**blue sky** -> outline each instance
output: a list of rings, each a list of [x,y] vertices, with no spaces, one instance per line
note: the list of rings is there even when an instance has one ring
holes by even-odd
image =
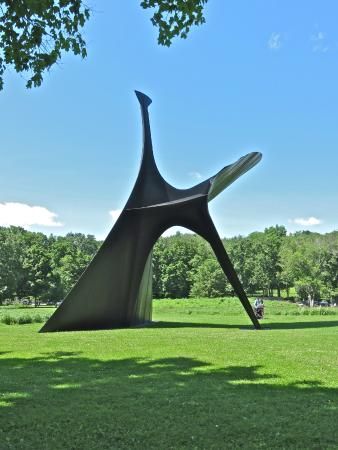
[[[134,89],[142,90],[154,100],[150,108],[154,149],[159,168],[169,182],[179,187],[187,187],[206,177],[250,151],[262,151],[262,162],[227,189],[209,205],[221,237],[249,233],[276,224],[285,225],[289,231],[304,229],[326,232],[338,229],[338,103],[338,5],[337,1],[243,0],[236,1],[210,0],[206,7],[206,24],[192,30],[187,40],[175,40],[170,48],[158,47],[156,40],[157,33],[149,21],[150,13],[139,8],[138,1],[87,0],[94,11],[84,31],[89,55],[85,61],[68,54],[45,78],[43,87],[26,91],[24,80],[12,70],[6,75],[4,92],[0,93],[1,154],[0,201],[0,224],[20,224],[29,229],[58,234],[76,231],[93,234],[102,239],[113,224],[113,212],[122,208],[135,181],[141,155],[141,119]]]

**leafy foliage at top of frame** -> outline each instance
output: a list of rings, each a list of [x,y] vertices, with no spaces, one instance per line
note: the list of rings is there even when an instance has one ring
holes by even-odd
[[[0,0],[0,90],[3,90],[3,76],[7,66],[13,66],[16,72],[28,75],[26,86],[28,88],[40,86],[43,80],[44,73],[50,69],[61,57],[62,51],[71,52],[84,58],[86,54],[86,46],[80,31],[90,16],[90,9],[84,6],[82,0]]]
[[[204,7],[208,0],[143,0],[140,5],[145,9],[155,8],[155,12],[151,20],[152,24],[159,29],[158,43],[165,46],[170,46],[174,37],[179,37],[186,39],[189,32],[192,26],[197,26],[206,22],[203,13]]]

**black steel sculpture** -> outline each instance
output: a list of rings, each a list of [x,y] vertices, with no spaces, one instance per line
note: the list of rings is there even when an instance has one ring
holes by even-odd
[[[170,185],[160,174],[155,162],[152,146],[148,109],[151,99],[145,95],[135,91],[141,107],[143,126],[143,152],[141,165],[135,185],[122,213],[91,263],[60,306],[42,328],[41,332],[104,329],[116,327],[125,327],[145,323],[151,320],[152,294],[152,272],[151,265],[152,249],[157,240],[166,229],[176,225],[185,227],[200,235],[209,242],[224,272],[257,330],[261,327],[256,318],[242,286],[209,214],[208,203],[240,176],[259,162],[261,154],[257,152],[246,155],[233,164],[227,166],[214,176],[188,189],[178,189]]]

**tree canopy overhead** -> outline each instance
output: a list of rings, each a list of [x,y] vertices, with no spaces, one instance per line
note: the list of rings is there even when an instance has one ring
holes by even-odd
[[[27,88],[41,86],[45,72],[60,60],[63,52],[71,52],[84,58],[87,54],[85,41],[82,34],[83,27],[90,16],[90,9],[83,0],[0,0],[0,90],[3,90],[3,75],[8,67],[13,67],[16,72],[23,74],[28,78],[26,84]],[[150,9],[155,10],[151,19],[152,24],[158,28],[158,41],[160,45],[170,46],[174,37],[186,38],[192,26],[204,23],[203,9],[208,0],[142,0],[139,5],[144,9]]]
[[[71,52],[77,55],[86,56],[85,42],[80,31],[89,17],[90,13],[89,9],[83,5],[82,0],[0,0],[0,91],[3,87],[3,75],[8,65],[14,67],[16,72],[30,74],[25,87],[40,86],[43,80],[43,74],[51,68],[61,57],[62,51]]]
[[[155,11],[151,21],[154,26],[158,28],[159,32],[158,37],[158,43],[166,46],[170,46],[174,37],[186,38],[192,26],[196,26],[205,23],[204,13],[204,7],[208,0],[143,0],[140,5],[145,9],[155,8]]]

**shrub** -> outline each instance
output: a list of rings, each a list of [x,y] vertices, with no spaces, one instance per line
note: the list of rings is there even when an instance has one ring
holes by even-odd
[[[29,315],[22,315],[24,316],[19,316],[17,319],[17,324],[25,324],[32,323],[33,321],[33,317]]]
[[[49,319],[50,316],[41,316],[40,314],[36,314],[33,316],[28,314],[16,317],[9,314],[5,314],[0,318],[0,322],[1,322],[7,325],[18,325],[36,323],[42,323]]]
[[[299,314],[302,315],[337,315],[338,313],[334,308],[324,308],[320,307],[318,308],[302,308],[299,310]]]
[[[2,317],[1,318],[1,322],[7,325],[10,325],[15,323],[14,318],[8,314],[6,314]]]
[[[41,323],[46,321],[49,317],[43,317],[39,314],[37,314],[33,316],[33,322],[36,323]]]

